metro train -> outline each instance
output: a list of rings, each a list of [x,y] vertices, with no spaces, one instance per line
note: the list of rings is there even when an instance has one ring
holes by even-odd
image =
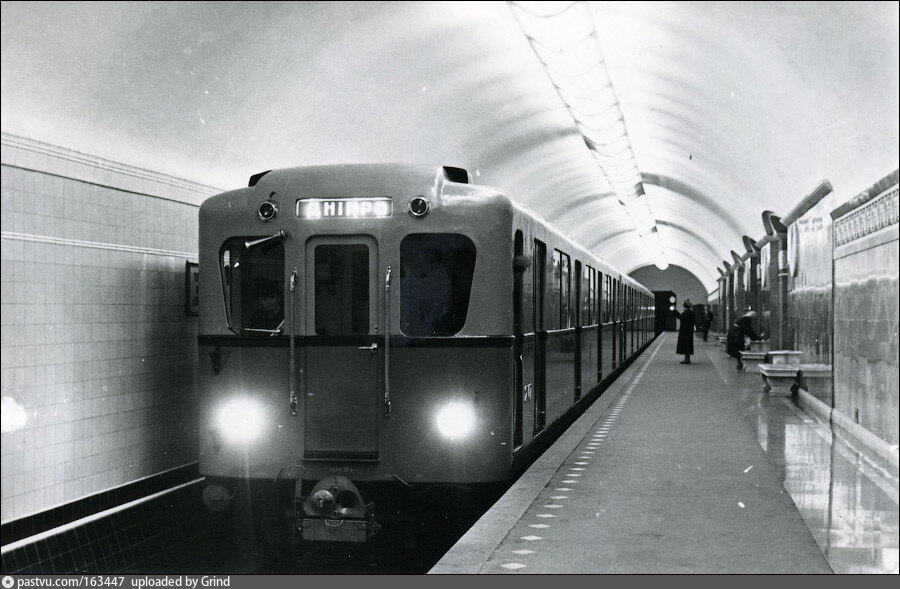
[[[300,540],[366,543],[380,528],[379,520],[399,516],[408,506],[398,499],[437,489],[511,483],[654,338],[654,294],[571,240],[499,189],[474,184],[467,170],[446,166],[358,164],[302,167],[269,171],[251,176],[248,186],[206,199],[199,210],[199,311],[200,473],[207,478],[202,500],[212,510],[224,509],[242,489],[261,498],[281,528]]]

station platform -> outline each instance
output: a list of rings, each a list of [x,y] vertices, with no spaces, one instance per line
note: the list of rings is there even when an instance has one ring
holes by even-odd
[[[739,371],[712,334],[707,342],[696,336],[692,365],[682,365],[675,351],[677,333],[663,333],[527,471],[430,570],[428,574],[809,574],[898,572],[898,504],[897,469],[813,415],[805,413],[792,398],[767,396],[760,375]]]

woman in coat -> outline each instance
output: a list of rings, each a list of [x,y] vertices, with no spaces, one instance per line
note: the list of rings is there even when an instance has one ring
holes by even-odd
[[[761,337],[756,334],[751,325],[753,318],[758,315],[756,311],[750,311],[739,317],[727,333],[726,347],[726,351],[729,356],[737,360],[737,369],[743,369],[743,364],[740,352],[746,348],[744,339],[748,338],[754,341],[758,341]]]
[[[675,316],[680,319],[680,324],[676,350],[676,354],[684,355],[685,359],[680,363],[685,364],[691,364],[690,356],[694,353],[693,336],[695,321],[691,301],[687,298],[683,304],[684,309],[681,313],[674,311]]]

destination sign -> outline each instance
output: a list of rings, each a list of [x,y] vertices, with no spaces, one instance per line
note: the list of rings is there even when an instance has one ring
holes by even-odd
[[[306,219],[335,218],[378,218],[391,216],[392,210],[392,201],[390,197],[366,197],[364,198],[346,198],[324,199],[311,198],[297,200],[296,207],[296,213],[299,218]]]

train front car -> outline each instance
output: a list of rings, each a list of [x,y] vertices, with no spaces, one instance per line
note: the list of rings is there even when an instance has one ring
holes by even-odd
[[[200,210],[200,470],[209,481],[203,499],[210,509],[220,509],[241,492],[279,512],[293,513],[293,532],[308,540],[364,542],[377,530],[372,501],[377,498],[378,518],[397,516],[408,507],[391,500],[439,487],[508,481],[512,459],[513,335],[508,309],[512,294],[511,201],[498,191],[471,185],[464,169],[379,165],[352,165],[285,169],[254,176],[248,187],[206,199]]]

